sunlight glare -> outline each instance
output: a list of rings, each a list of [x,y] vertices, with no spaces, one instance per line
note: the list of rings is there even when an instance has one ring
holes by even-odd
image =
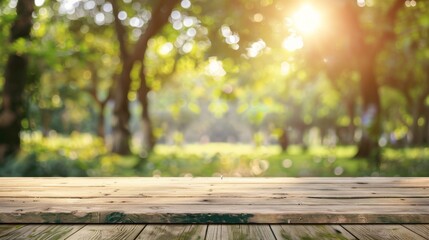
[[[164,44],[159,48],[159,54],[164,55],[166,55],[170,53],[173,49],[173,44],[169,42],[168,42]]]
[[[286,75],[290,73],[291,67],[289,63],[287,62],[282,62],[280,67],[282,75]]]
[[[304,44],[302,38],[299,36],[295,36],[294,35],[287,37],[283,42],[282,47],[287,50],[291,52],[295,51],[302,48]]]
[[[45,0],[35,0],[35,6],[40,7],[44,4]]]
[[[319,12],[310,5],[306,4],[308,5],[303,5],[292,17],[291,19],[293,27],[298,31],[303,33],[305,34],[309,34],[314,32],[320,27],[320,23],[321,17]]]
[[[215,57],[210,57],[209,59],[209,63],[206,69],[206,73],[209,75],[216,77],[222,77],[226,75],[226,72],[223,67],[222,61],[217,60],[217,58]]]

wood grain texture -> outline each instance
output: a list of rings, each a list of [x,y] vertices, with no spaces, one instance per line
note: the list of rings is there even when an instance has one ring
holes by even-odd
[[[275,238],[271,230],[269,225],[209,225],[208,227],[206,239],[209,240],[215,240],[219,239],[226,240],[233,240],[238,239],[242,240],[249,239],[257,239],[270,240]]]
[[[382,225],[343,225],[343,227],[356,237],[361,240],[367,240],[390,239],[394,239],[401,240],[406,239],[421,240],[425,239],[419,235],[400,225],[386,225],[380,224]]]
[[[356,239],[356,238],[339,225],[270,225],[275,235],[277,240],[284,239],[291,240],[312,239],[325,240],[334,239],[343,240],[352,239]]]
[[[174,178],[162,177],[156,178],[126,177],[121,178],[113,177],[87,177],[83,178],[79,177],[70,177],[66,178],[60,177],[49,177],[45,178],[35,177],[3,177],[3,181],[5,185],[13,185],[17,183],[23,183],[32,186],[48,185],[55,186],[60,186],[73,184],[76,186],[86,186],[89,184],[81,179],[86,179],[101,186],[102,185],[119,185],[123,184],[127,185],[132,184],[151,183],[149,184],[158,183],[162,184],[167,183],[174,183],[186,181],[190,184],[199,183],[224,183],[228,184],[245,183],[249,184],[260,183],[314,184],[320,184],[333,183],[344,184],[355,183],[364,185],[365,184],[396,184],[405,185],[409,184],[414,185],[419,184],[423,186],[427,178],[415,177],[341,177],[312,177],[300,178],[278,177],[273,178],[267,177],[226,177],[222,178],[210,177],[190,177]]]
[[[179,223],[237,223],[307,223],[329,224],[353,223],[429,223],[429,178],[44,178],[43,178],[2,178],[0,182],[0,223]]]
[[[207,228],[207,225],[194,225],[190,224],[186,225],[180,225],[172,224],[166,225],[156,224],[152,224],[146,226],[136,239],[137,240],[201,240],[205,239],[206,232]]]
[[[81,229],[84,225],[48,225],[50,224],[42,225],[36,225],[27,225],[23,227],[16,229],[16,230],[3,235],[0,234],[0,239],[3,240],[27,239],[38,240],[60,240],[67,239],[71,235]]]
[[[66,239],[69,240],[102,240],[100,239],[107,240],[134,240],[140,232],[141,232],[145,225],[136,225],[125,224],[121,225],[87,225]]]
[[[228,225],[221,225],[217,224],[213,225],[198,225],[186,224],[182,225],[174,224],[148,224],[132,225],[128,224],[118,225],[113,224],[97,225],[85,225],[47,224],[37,225],[33,224],[25,225],[4,225],[0,224],[0,239],[44,239],[50,240],[59,239],[107,239],[128,240],[132,239],[139,240],[151,240],[155,239],[162,240],[188,239],[192,240],[201,239],[278,239],[289,239],[293,240],[297,239],[315,239],[319,240],[336,239],[359,239],[363,240],[372,239],[428,239],[427,232],[429,225],[418,224],[406,225],[395,224],[385,225],[372,225],[368,224],[360,225],[296,225],[292,224],[284,225],[274,224],[270,225],[264,224]]]
[[[403,226],[414,232],[427,239],[429,239],[429,224],[407,224]]]
[[[314,205],[350,205],[354,206],[369,205],[419,205],[423,206],[429,204],[426,198],[383,198],[381,202],[379,198],[361,198],[357,200],[343,199],[337,199],[335,200],[323,198],[312,198],[296,196],[280,197],[240,197],[238,202],[237,198],[229,197],[194,197],[190,196],[188,197],[151,197],[135,198],[113,197],[78,198],[19,198],[13,197],[0,199],[4,206],[29,205],[39,206],[55,205],[60,201],[65,204],[70,205],[113,205],[117,204],[124,205],[130,205],[145,204],[152,205],[156,204],[177,205],[233,205]]]
[[[25,226],[26,225],[22,225],[6,224],[0,224],[0,238],[4,236],[6,236],[12,232],[21,228]]]

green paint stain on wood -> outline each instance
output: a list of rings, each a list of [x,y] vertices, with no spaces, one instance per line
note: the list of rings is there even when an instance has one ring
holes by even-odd
[[[113,212],[109,214],[108,214],[105,219],[104,223],[134,223],[134,221],[133,221],[127,217],[127,215],[121,212]]]
[[[172,214],[164,214],[154,215],[152,220],[151,216],[143,215],[140,216],[135,214],[128,215],[121,212],[112,212],[106,216],[103,222],[106,223],[149,223],[147,222],[156,223],[219,223],[233,223],[237,224],[244,223],[248,223],[253,216],[253,214]]]
[[[377,220],[379,221],[377,222],[386,223],[400,223],[402,222],[399,222],[395,221],[395,219],[389,216],[378,216]],[[403,221],[402,223],[407,222],[405,221],[401,220]]]
[[[177,223],[232,223],[236,224],[243,223],[249,223],[249,221],[253,216],[253,214],[186,214],[182,215],[178,215],[166,216],[168,222]]]
[[[281,233],[282,239],[287,240],[293,239],[292,238],[286,231],[282,230]]]

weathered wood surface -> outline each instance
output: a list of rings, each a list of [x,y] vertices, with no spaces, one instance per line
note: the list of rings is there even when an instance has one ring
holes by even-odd
[[[269,240],[273,239],[282,240],[303,240],[301,239],[328,240],[335,239],[346,240],[350,239],[357,240],[382,239],[410,239],[416,240],[425,239],[429,239],[429,235],[425,234],[425,229],[429,229],[429,224],[415,224],[411,225],[389,224],[367,225],[302,225],[254,224],[238,225],[230,224],[226,225],[218,224],[211,225],[201,224],[198,225],[192,224],[181,225],[177,224],[124,224],[117,225],[111,224],[99,225],[95,224],[83,225],[51,224],[38,225],[32,224],[30,225],[0,225],[0,240],[11,239],[49,240],[50,239],[83,240],[94,239],[137,240],[216,240],[254,239]]]
[[[111,225],[104,225],[90,224],[92,225],[87,225],[74,234],[67,239],[72,240],[96,240],[100,239],[107,240],[115,240],[119,239],[128,240],[134,240],[144,228],[144,225],[129,224]]]
[[[288,239],[292,240],[297,239],[295,240],[306,239],[358,239],[352,235],[340,225],[271,225],[273,232],[277,239]]]
[[[403,226],[418,234],[421,236],[425,237],[425,236],[429,238],[429,225],[418,224],[414,224],[412,225],[408,224]]]
[[[0,178],[0,223],[7,223],[179,223],[233,223],[237,224],[250,223],[263,223],[267,224],[280,223],[332,224],[353,223],[429,223],[429,178]]]
[[[2,225],[11,227],[7,230],[0,227],[0,239],[4,240],[9,239],[11,240],[20,239],[49,240],[61,240],[66,239],[84,227],[84,225],[75,225],[64,224],[60,225],[24,225],[26,226],[20,225]]]
[[[403,239],[424,240],[425,238],[400,225],[347,225],[343,227],[359,239],[365,240],[388,239],[396,239],[400,240]]]
[[[186,225],[176,225],[172,224],[168,225],[162,224],[151,224],[146,226],[139,236],[135,239],[138,240],[165,239],[166,240],[173,239],[190,240],[194,240],[205,239],[207,229],[207,225],[194,225],[190,224]]]
[[[206,240],[212,240],[223,239],[227,240],[242,239],[259,239],[274,240],[276,239],[273,234],[271,230],[269,225],[209,225],[207,231]]]

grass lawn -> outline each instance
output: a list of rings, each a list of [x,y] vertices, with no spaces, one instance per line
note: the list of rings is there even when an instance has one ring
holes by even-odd
[[[305,150],[298,146],[291,146],[286,153],[281,153],[280,148],[276,146],[265,146],[257,148],[251,145],[241,144],[216,143],[204,144],[191,144],[180,147],[176,146],[158,145],[154,153],[144,158],[138,155],[124,157],[109,153],[100,139],[88,134],[73,134],[69,136],[53,136],[46,138],[37,133],[23,135],[23,144],[21,153],[15,159],[11,159],[4,165],[0,167],[0,176],[234,176],[277,177],[330,176],[429,176],[429,148],[408,148],[400,149],[384,148],[382,165],[379,171],[374,170],[365,159],[352,159],[357,149],[353,146],[339,146],[335,147],[313,146]],[[139,161],[143,161],[141,165],[136,166]]]

